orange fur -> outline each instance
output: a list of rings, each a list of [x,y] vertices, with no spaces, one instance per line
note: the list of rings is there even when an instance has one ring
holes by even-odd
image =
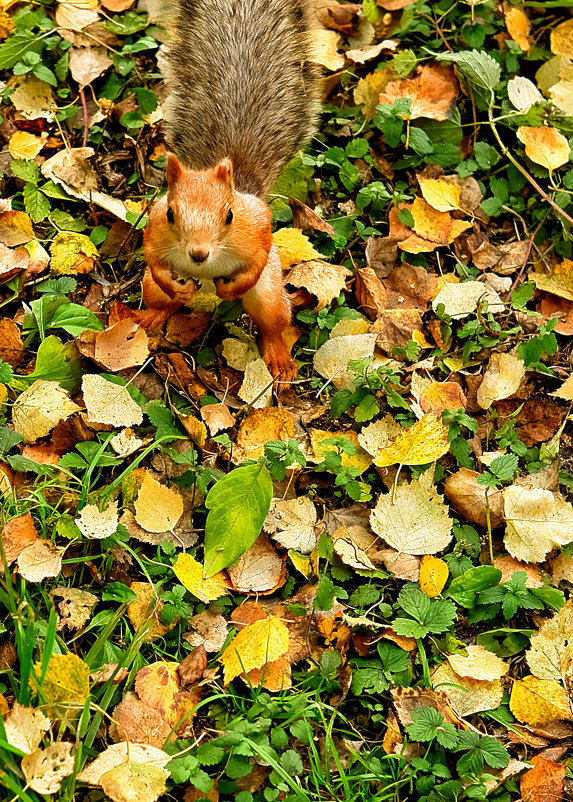
[[[163,322],[183,305],[189,304],[197,288],[196,279],[214,279],[218,296],[226,301],[242,298],[245,310],[259,328],[261,352],[273,376],[281,375],[283,381],[292,380],[296,375],[296,367],[282,335],[291,323],[290,301],[284,288],[280,258],[272,243],[270,210],[260,198],[234,190],[232,165],[229,159],[224,159],[212,169],[196,171],[183,167],[172,153],[167,162],[168,194],[152,207],[144,234],[144,250],[147,266],[143,284],[143,298],[149,310],[154,310],[154,325],[163,317]]]

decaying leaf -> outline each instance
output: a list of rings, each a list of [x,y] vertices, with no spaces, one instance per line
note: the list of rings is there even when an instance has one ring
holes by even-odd
[[[149,623],[145,636],[145,641],[152,641],[158,637],[162,637],[177,624],[177,619],[169,626],[164,625],[160,619],[161,612],[164,606],[157,596],[154,586],[150,583],[146,582],[134,582],[129,586],[136,594],[137,600],[128,605],[128,616],[133,626],[136,630]]]
[[[485,710],[493,710],[497,708],[503,699],[503,687],[500,679],[489,681],[481,681],[460,677],[454,673],[446,659],[432,674],[432,684],[434,689],[445,693],[454,712],[462,718]]]
[[[98,374],[85,374],[82,380],[82,391],[89,421],[119,427],[128,427],[141,424],[143,420],[143,413],[140,406],[132,399],[126,387],[113,383]]]
[[[263,456],[265,444],[270,441],[287,441],[294,436],[294,420],[292,414],[286,410],[271,407],[266,409],[253,410],[243,419],[237,435],[233,456],[234,461],[238,463],[248,459],[255,460]]]
[[[263,409],[272,406],[273,388],[273,377],[263,359],[259,357],[248,362],[245,368],[245,373],[243,382],[238,393],[241,399],[255,409]]]
[[[541,562],[552,549],[560,547],[573,540],[573,506],[555,496],[551,491],[537,488],[528,489],[514,484],[504,489],[503,494],[505,512],[506,530],[504,541],[508,552],[517,559],[533,563]]]
[[[58,603],[59,617],[57,629],[60,630],[67,626],[70,630],[81,630],[90,618],[92,610],[98,599],[95,595],[86,591],[71,587],[69,588],[62,587],[52,590],[51,595],[55,597],[59,597],[63,600]]]
[[[44,749],[38,749],[24,756],[21,765],[27,784],[33,790],[41,794],[54,794],[60,790],[62,780],[73,772],[75,763],[72,751],[74,745],[70,742],[56,741]]]
[[[487,302],[489,312],[495,313],[504,311],[504,305],[498,294],[486,285],[478,281],[467,281],[460,283],[446,282],[432,301],[432,307],[435,311],[441,303],[444,307],[445,313],[456,319],[466,317],[474,312],[477,308],[479,303]]]
[[[207,652],[218,652],[223,646],[227,637],[227,621],[222,615],[209,608],[192,617],[189,622],[190,632],[183,636],[192,646],[198,646],[203,644]]]
[[[561,298],[573,301],[573,260],[565,259],[553,268],[551,272],[546,274],[534,272],[531,274],[531,278],[535,283],[538,289],[551,293]]]
[[[157,481],[150,472],[146,471],[135,504],[135,518],[137,523],[149,532],[157,532],[172,531],[183,514],[184,504],[181,494]]]
[[[47,712],[51,715],[73,719],[79,714],[89,694],[89,666],[76,655],[70,652],[64,655],[56,654],[51,655],[40,687],[44,696],[48,703]],[[34,666],[35,672],[31,678],[31,684],[38,691],[38,678],[42,677],[42,662],[37,662]]]
[[[565,765],[560,764],[553,760],[544,758],[537,754],[531,761],[533,767],[522,775],[520,785],[522,802],[558,802],[563,799],[563,787],[567,769]]]
[[[517,391],[525,374],[525,365],[522,359],[511,353],[491,353],[488,366],[477,392],[477,402],[484,409],[489,409],[493,402],[499,400],[507,398]]]
[[[384,467],[399,463],[403,465],[423,465],[438,459],[449,450],[448,428],[432,413],[428,413],[420,420],[407,429],[403,429],[392,443],[378,450],[374,463],[380,467]]]
[[[381,537],[391,546],[401,552],[414,555],[434,554],[444,549],[451,542],[453,521],[448,514],[448,509],[435,487],[431,471],[426,471],[422,476],[397,486],[394,501],[391,494],[381,495],[371,513],[371,526],[373,531]]]
[[[556,680],[548,679],[540,679],[531,675],[514,682],[512,686],[510,702],[510,709],[517,719],[523,723],[534,726],[543,725],[566,718],[571,718],[571,709],[567,692]]]
[[[113,802],[154,802],[162,792],[164,788],[164,782],[170,773],[165,767],[172,758],[169,754],[158,748],[146,744],[126,743],[122,742],[109,747],[93,761],[85,767],[78,777],[80,781],[94,785],[106,784],[106,792],[109,797],[111,789]],[[123,796],[114,793],[112,785],[120,789],[128,783],[130,778],[123,776],[121,782],[117,782],[117,776],[112,774],[111,781],[106,783],[106,777],[109,781],[109,773],[120,766],[137,767],[146,766],[160,770],[162,774],[153,775],[153,780],[157,793],[153,792],[148,795],[149,786],[145,783],[137,784],[135,791],[135,795]],[[145,777],[140,770],[139,777]]]
[[[380,94],[379,103],[391,105],[397,99],[406,97],[411,99],[411,112],[406,116],[410,119],[427,118],[443,121],[450,118],[455,109],[455,104],[459,91],[458,83],[452,68],[448,66],[432,63],[418,68],[415,78],[392,81],[386,85],[385,90]]]
[[[248,594],[257,593],[264,594],[273,592],[285,582],[286,576],[286,561],[280,557],[263,532],[255,542],[239,559],[236,563],[227,569],[233,588],[236,592]]]
[[[499,679],[507,673],[509,666],[493,653],[479,645],[470,645],[466,647],[467,655],[457,654],[447,655],[447,659],[454,673],[460,677],[470,679],[490,682]]]
[[[30,582],[39,582],[48,577],[55,577],[60,573],[62,565],[62,558],[65,551],[65,547],[58,547],[50,541],[45,539],[37,539],[34,543],[26,548],[18,555],[17,562],[19,572],[23,578]]]
[[[235,420],[231,414],[228,407],[224,402],[217,404],[209,404],[201,407],[201,415],[207,426],[212,437],[222,430],[232,428],[235,424]]]
[[[49,434],[52,430],[61,420],[65,420],[80,409],[70,398],[67,392],[55,381],[47,381],[38,379],[18,397],[13,405],[13,422],[15,430],[23,436],[25,442],[31,443]]]
[[[573,600],[569,600],[551,619],[545,621],[538,630],[532,634],[529,648],[526,653],[526,660],[532,673],[540,679],[547,679],[562,680],[569,690],[573,676]]]
[[[503,500],[502,492],[498,490],[488,489],[486,502],[486,487],[477,481],[479,474],[466,468],[462,468],[447,477],[444,486],[444,494],[455,510],[464,516],[471,522],[487,528],[487,507],[489,506],[490,525],[494,528],[502,522]]]
[[[241,674],[261,667],[276,660],[288,651],[289,643],[289,634],[287,626],[278,618],[272,615],[267,618],[256,621],[239,632],[227,647],[219,659],[224,667],[226,685],[234,678]]]
[[[35,543],[38,537],[35,525],[30,513],[26,513],[6,522],[2,528],[0,535],[1,546],[7,563],[9,564],[16,560],[20,553]]]
[[[117,501],[111,501],[101,512],[96,504],[88,504],[81,510],[80,514],[76,520],[76,524],[84,536],[91,539],[101,539],[112,536],[117,530],[118,524],[118,505]]]
[[[296,287],[304,287],[308,292],[316,297],[318,302],[316,309],[319,310],[324,308],[344,290],[346,279],[351,275],[351,271],[342,266],[332,264],[314,258],[295,265],[285,279],[285,284],[291,284]]]
[[[109,370],[115,372],[143,364],[149,356],[148,336],[144,329],[132,320],[125,319],[96,334],[94,357],[97,362]]]
[[[337,389],[344,388],[354,390],[356,386],[354,374],[348,369],[348,361],[353,360],[360,360],[369,357],[373,357],[377,338],[377,334],[361,334],[335,337],[328,340],[314,353],[314,368],[323,377],[330,380]]]
[[[269,513],[265,521],[264,528],[278,544],[284,548],[293,549],[304,554],[310,554],[316,545],[317,539],[316,525],[317,521],[317,514],[315,506],[308,497],[299,497],[289,500],[273,499]]]
[[[376,570],[376,565],[372,562],[369,552],[373,553],[375,549],[376,538],[362,526],[347,526],[343,524],[340,528],[335,531],[332,536],[334,550],[343,563],[358,570]]]
[[[34,752],[40,744],[44,735],[49,729],[51,725],[50,721],[41,710],[27,707],[15,702],[13,707],[4,720],[4,726],[8,743],[26,754]]]
[[[345,62],[345,58],[343,54],[338,52],[340,37],[336,31],[328,30],[319,27],[312,29],[311,49],[311,60],[332,72],[343,69]]]

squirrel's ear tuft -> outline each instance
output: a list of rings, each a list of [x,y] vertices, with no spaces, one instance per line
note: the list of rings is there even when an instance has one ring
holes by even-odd
[[[167,156],[166,170],[168,182],[170,186],[176,184],[181,178],[183,171],[183,169],[179,161],[174,153],[168,153]]]
[[[214,168],[216,178],[224,183],[230,185],[232,188],[233,182],[233,168],[232,161],[228,158],[224,158]]]

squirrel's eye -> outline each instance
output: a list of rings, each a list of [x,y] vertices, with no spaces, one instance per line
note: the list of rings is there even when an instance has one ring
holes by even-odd
[[[227,211],[226,222],[225,220],[226,225],[230,225],[233,219],[233,214],[232,209],[229,208],[228,213]]]
[[[167,219],[170,224],[174,224],[174,215],[172,207],[169,206],[167,209],[167,214],[166,212]]]

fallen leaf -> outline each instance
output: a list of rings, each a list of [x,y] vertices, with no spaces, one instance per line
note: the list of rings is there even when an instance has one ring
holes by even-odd
[[[558,321],[555,327],[554,331],[559,334],[569,336],[573,335],[573,301],[566,299],[545,292],[538,308],[545,322],[554,318]]]
[[[277,499],[272,500],[270,509],[264,524],[264,528],[279,545],[287,549],[293,549],[304,554],[310,554],[317,544],[317,514],[315,506],[308,497],[299,497],[294,499],[285,500]]]
[[[260,352],[256,344],[253,340],[249,340],[234,338],[224,338],[223,343],[222,354],[229,366],[236,370],[244,372],[248,364],[252,361],[261,357]]]
[[[420,589],[431,599],[440,595],[447,581],[449,573],[448,565],[444,560],[428,555],[424,555],[421,562],[420,569],[420,578],[419,576]]]
[[[391,494],[381,495],[371,513],[370,519],[372,530],[398,551],[414,555],[434,554],[444,549],[451,542],[453,521],[450,517],[442,496],[437,493],[433,480],[432,471],[427,471],[421,476],[397,486],[393,500]]]
[[[82,379],[82,392],[89,422],[110,425],[116,427],[130,427],[134,425],[140,425],[143,421],[143,413],[140,406],[132,399],[126,386],[116,384],[97,374],[85,374]]]
[[[332,237],[336,236],[333,226],[329,223],[321,218],[316,212],[301,201],[293,197],[289,197],[287,202],[291,209],[293,214],[293,227],[297,229],[317,231],[321,231],[327,233]]]
[[[514,484],[504,489],[503,493],[505,512],[506,530],[504,541],[507,550],[514,558],[533,563],[542,562],[551,550],[573,541],[573,506],[555,496],[551,491],[538,488],[528,489]]]
[[[22,435],[25,442],[31,443],[49,434],[52,430],[61,420],[65,420],[80,409],[70,398],[67,392],[55,381],[47,381],[38,379],[14,401],[12,412],[12,418],[15,431]]]
[[[34,522],[29,512],[5,522],[0,534],[0,539],[4,555],[8,564],[14,562],[23,551],[35,543],[38,537]],[[3,570],[0,560],[0,572]]]
[[[429,689],[402,687],[396,687],[391,690],[394,706],[398,719],[402,726],[406,726],[413,723],[411,712],[420,706],[430,707],[439,711],[449,723],[456,724],[457,721],[450,708],[446,694],[442,691],[436,691]]]
[[[273,400],[273,385],[274,379],[263,359],[259,357],[253,360],[249,361],[245,368],[245,372],[243,381],[238,393],[239,397],[255,409],[263,409],[272,406]]]
[[[48,138],[47,132],[42,132],[40,137],[25,131],[18,131],[11,136],[9,143],[9,152],[13,158],[18,159],[32,160],[38,155],[45,145]]]
[[[551,52],[557,55],[565,56],[570,59],[573,59],[573,20],[569,19],[561,23],[551,30],[550,37]]]
[[[433,689],[445,693],[454,712],[460,717],[464,717],[487,710],[495,710],[501,703],[503,696],[503,687],[500,679],[489,681],[479,681],[460,677],[454,673],[446,659],[431,675]]]
[[[88,236],[79,233],[62,231],[57,234],[53,241],[50,249],[52,257],[50,265],[52,270],[61,275],[89,273],[94,267],[94,258],[98,253],[97,249]]]
[[[525,52],[529,51],[531,45],[528,37],[529,31],[529,20],[526,13],[520,8],[516,6],[510,6],[504,10],[505,23],[509,34],[515,43]]]
[[[226,685],[235,677],[272,662],[287,652],[289,644],[289,634],[287,626],[276,617],[272,615],[262,620],[256,621],[239,632],[227,647],[219,659],[224,667]]]
[[[97,362],[112,372],[116,372],[144,364],[149,355],[148,337],[144,329],[132,320],[125,319],[95,335],[95,348],[94,357]]]
[[[145,641],[149,642],[163,636],[175,626],[178,620],[173,621],[169,626],[164,625],[160,620],[161,612],[164,606],[156,594],[154,585],[147,582],[132,582],[130,589],[134,591],[137,597],[137,601],[131,602],[128,606],[128,615],[133,627],[137,630],[144,626],[147,622],[151,621],[151,626],[146,630],[145,637]]]
[[[309,260],[321,260],[321,254],[313,248],[308,237],[302,233],[299,229],[291,228],[281,228],[273,234],[273,242],[278,251],[283,269],[287,270],[299,263]]]
[[[8,743],[27,755],[34,752],[39,746],[46,732],[50,729],[51,723],[41,710],[27,707],[15,702],[13,707],[4,720],[4,726]]]
[[[111,67],[113,63],[108,55],[105,47],[72,47],[69,58],[69,67],[72,77],[79,85],[81,89],[90,84],[104,73]]]
[[[374,551],[373,547],[377,539],[362,526],[353,526],[347,527],[343,524],[340,528],[333,533],[332,538],[334,550],[344,564],[358,570],[376,570],[376,566],[372,561],[368,554],[368,549]]]
[[[42,677],[43,667],[41,662],[36,662],[34,666],[35,672],[31,676],[30,681],[35,691],[41,690],[47,704],[46,710],[51,716],[72,719],[79,715],[89,695],[89,666],[75,654],[69,652],[63,655],[51,654],[41,685],[38,687],[38,678]]]
[[[467,655],[457,654],[453,654],[447,655],[447,660],[451,668],[457,676],[470,679],[490,682],[499,679],[508,672],[509,666],[493,653],[489,651],[480,645],[469,645],[466,647]]]
[[[537,127],[530,127],[522,126],[517,129],[517,137],[525,146],[526,155],[535,163],[544,167],[550,172],[566,164],[569,160],[570,150],[568,140],[557,128],[545,126]]]
[[[163,769],[172,758],[172,756],[160,749],[144,744],[131,743],[127,744],[122,742],[109,747],[79,773],[77,779],[91,785],[100,785],[101,777],[115,767],[124,764],[128,761],[157,767]],[[170,773],[165,769],[167,776]]]
[[[447,382],[433,382],[420,396],[419,401],[421,409],[426,413],[430,412],[440,416],[443,411],[448,410],[455,411],[459,409],[465,409],[467,405],[467,400],[459,384],[445,381]]]
[[[207,652],[217,652],[221,650],[227,638],[227,621],[222,615],[214,610],[208,608],[201,613],[195,615],[189,621],[190,632],[186,633],[183,637],[193,646],[198,646],[203,644]]]
[[[508,95],[510,101],[516,109],[525,114],[534,105],[543,101],[543,96],[539,90],[532,81],[527,78],[521,76],[517,76],[509,80],[507,87]]]
[[[166,781],[169,775],[166,769],[151,765],[138,763],[130,759],[102,774],[99,784],[106,795],[114,802],[154,802],[166,791]]]
[[[359,443],[357,433],[350,429],[346,430],[329,431],[313,428],[310,433],[310,438],[313,455],[308,455],[308,461],[317,463],[323,461],[328,453],[336,450],[336,447],[326,441],[343,437],[348,440],[354,445],[355,449],[354,453],[350,454],[345,451],[341,451],[341,467],[356,467],[362,474],[371,465],[372,461],[369,455],[362,448]]]
[[[121,457],[125,457],[129,456],[138,450],[151,442],[151,436],[140,438],[136,436],[131,428],[125,428],[116,435],[111,438],[110,444],[115,452]]]
[[[285,284],[290,284],[296,287],[304,287],[308,292],[316,297],[318,302],[315,310],[321,310],[344,291],[346,279],[353,274],[345,267],[331,264],[316,258],[311,258],[310,260],[301,262],[293,267],[285,278]],[[308,255],[305,259],[309,259]]]
[[[190,718],[199,699],[198,694],[184,690],[182,686],[179,671],[181,664],[173,661],[156,661],[139,669],[135,681],[135,691],[142,702],[152,709],[158,711],[164,720],[180,734],[181,727],[188,727]]]
[[[504,305],[498,294],[479,281],[466,281],[461,283],[446,282],[432,301],[432,308],[436,311],[439,305],[443,304],[445,313],[456,319],[468,316],[476,310],[480,301],[487,301],[489,312],[495,313],[504,311]]]
[[[222,571],[214,575],[207,579],[203,579],[203,566],[191,555],[187,553],[182,553],[178,557],[176,562],[173,567],[173,571],[179,580],[185,587],[190,592],[206,604],[212,601],[228,594],[229,585],[225,575]]]
[[[388,303],[387,292],[382,282],[371,267],[359,268],[355,271],[355,284],[354,286],[356,298],[358,305],[365,315],[372,320],[376,320],[379,316],[387,307]]]
[[[214,436],[220,431],[231,428],[235,425],[235,420],[225,403],[208,404],[201,407],[201,415],[209,430],[210,435]]]
[[[70,630],[81,630],[90,618],[93,607],[98,602],[98,597],[93,594],[86,591],[71,587],[70,588],[60,587],[52,590],[51,595],[55,597],[61,597],[62,601],[58,602],[59,617],[58,622],[57,629],[60,630],[67,626]]]
[[[564,688],[555,680],[540,679],[534,676],[530,675],[520,680],[515,680],[512,686],[511,695],[509,706],[512,713],[521,722],[532,726],[545,724],[572,717],[568,695]]]
[[[488,489],[486,506],[486,487],[477,481],[479,474],[466,468],[462,468],[445,479],[444,493],[456,511],[460,513],[471,522],[483,527],[487,527],[487,506],[489,506],[490,522],[493,528],[500,525],[502,520],[503,504],[503,496],[500,490]]]
[[[51,744],[45,749],[39,749],[24,756],[21,763],[21,767],[25,777],[27,787],[41,794],[53,794],[60,790],[62,780],[73,773],[75,761],[72,751],[74,743],[57,741]]]
[[[414,220],[413,230],[421,239],[441,245],[445,245],[451,242],[466,229],[471,227],[471,223],[453,219],[448,212],[439,211],[428,203],[424,198],[416,197],[412,205],[410,212]],[[399,246],[403,248],[403,243]]]
[[[538,755],[530,759],[534,767],[523,774],[520,783],[521,799],[525,802],[559,802],[564,799],[563,792],[564,781],[566,774],[566,766],[551,760],[547,760]]]
[[[368,357],[373,357],[377,338],[377,334],[363,334],[342,336],[329,339],[314,353],[314,368],[323,377],[330,380],[337,389],[343,388],[352,390],[356,389],[356,380],[354,374],[348,369],[348,361],[353,360],[362,360]]]
[[[561,298],[573,301],[573,260],[568,259],[564,259],[561,263],[555,266],[549,274],[543,274],[535,272],[530,274],[530,278],[535,282],[537,288],[553,294]]]
[[[0,359],[4,362],[8,363],[12,368],[17,368],[24,356],[25,348],[20,335],[20,331],[13,321],[7,318],[0,319]]]
[[[493,402],[507,398],[517,392],[525,375],[525,364],[523,360],[512,353],[501,353],[493,352],[490,357],[489,363],[477,392],[477,402],[482,409],[489,409]]]
[[[30,582],[39,582],[48,577],[55,577],[60,573],[62,565],[62,558],[66,548],[56,546],[50,541],[43,539],[38,539],[33,544],[21,551],[17,559],[18,570],[21,576],[26,580]]]
[[[343,69],[345,64],[345,58],[343,54],[338,52],[340,41],[340,35],[335,31],[316,27],[311,30],[310,44],[311,48],[310,60],[324,67],[329,71],[334,72]]]
[[[409,555],[391,548],[387,548],[376,551],[372,557],[375,562],[384,564],[387,571],[398,578],[408,581],[419,582],[421,560],[419,556]]]
[[[374,460],[374,464],[380,467],[386,467],[398,463],[402,465],[423,465],[438,459],[449,451],[448,429],[433,413],[428,413],[420,420],[407,429],[403,429],[393,442],[379,450]]]
[[[526,573],[526,587],[533,588],[538,588],[545,587],[545,584],[541,578],[540,573],[540,569],[536,566],[524,563],[508,555],[505,555],[494,558],[493,566],[499,569],[502,573],[500,584],[504,584],[505,582],[509,581],[515,572],[522,571]]]
[[[292,414],[286,410],[272,407],[267,409],[257,410],[252,410],[243,420],[239,428],[233,453],[233,461],[239,463],[248,460],[256,460],[263,456],[265,444],[270,441],[281,441],[285,442],[294,437],[294,420]]]
[[[16,110],[22,113],[25,119],[32,120],[42,118],[52,121],[58,108],[50,85],[30,74],[23,76],[18,76],[18,84],[10,96],[10,101]]]
[[[459,91],[459,87],[453,68],[441,64],[431,63],[418,68],[415,77],[389,82],[379,97],[378,103],[392,105],[395,100],[403,98],[411,98],[411,112],[403,117],[408,119],[427,118],[443,121],[449,119],[454,112]]]
[[[269,541],[266,535],[262,533],[255,542],[239,559],[234,565],[230,566],[227,570],[233,589],[237,592],[247,594],[267,594],[273,592],[279,587],[283,585],[286,579],[286,560],[281,558]]]
[[[563,680],[566,688],[570,689],[573,672],[573,601],[569,600],[553,617],[543,622],[539,630],[533,633],[530,640],[530,647],[526,652],[526,660],[532,673],[541,679]]]
[[[76,521],[76,524],[84,536],[91,539],[101,539],[112,536],[117,530],[118,524],[118,505],[117,501],[111,501],[101,512],[96,504],[87,504],[81,511]]]
[[[441,180],[425,178],[426,179],[419,179],[419,183],[423,198],[433,208],[441,212],[446,212],[453,211],[459,208],[460,200],[460,190],[459,186]]]
[[[394,441],[403,430],[389,413],[385,417],[363,427],[358,435],[358,441],[361,447],[372,456],[376,458],[378,451],[386,447],[390,442]]]
[[[150,472],[146,471],[135,504],[135,518],[137,523],[148,531],[153,532],[173,531],[183,512],[184,506],[181,494],[157,481]]]

